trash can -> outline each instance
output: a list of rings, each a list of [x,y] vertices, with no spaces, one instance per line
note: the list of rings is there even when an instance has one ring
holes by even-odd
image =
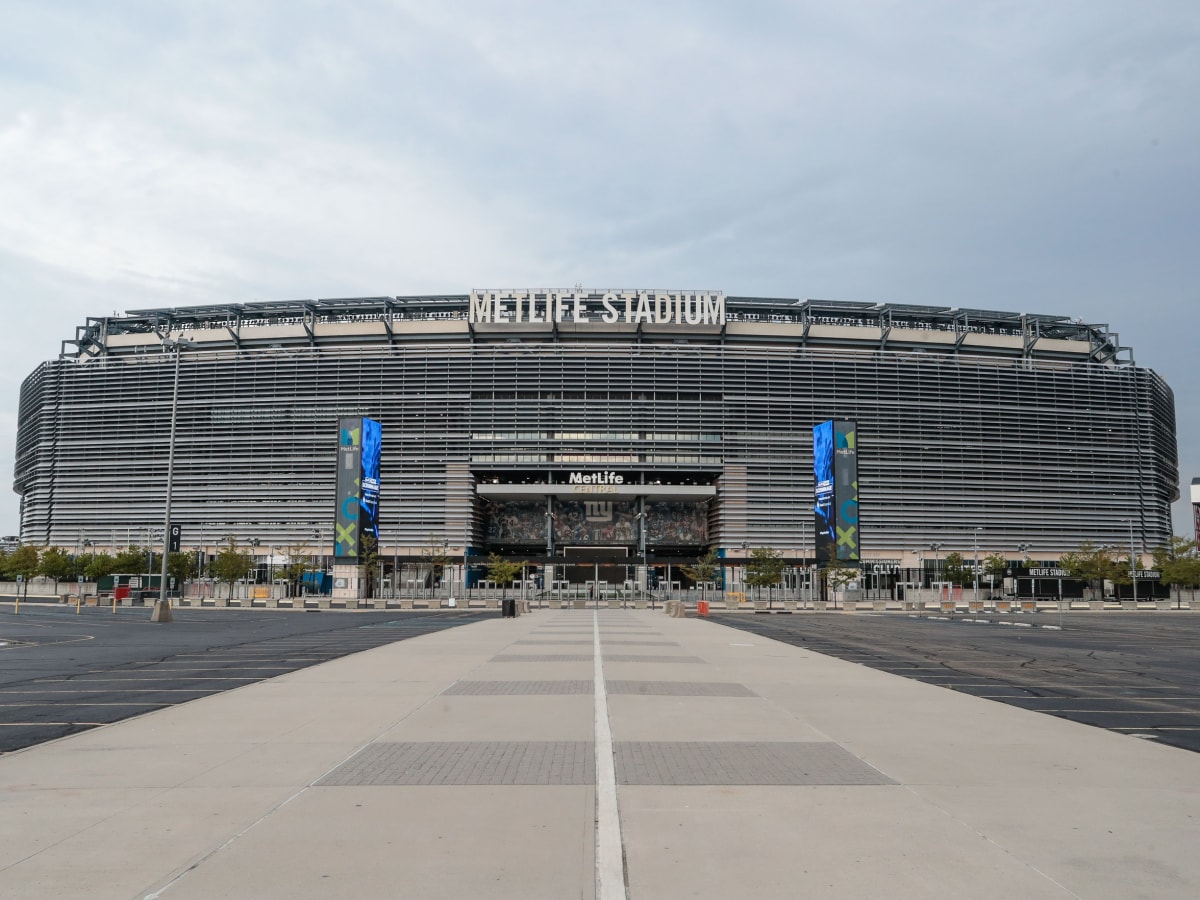
[[[504,598],[502,601],[502,617],[516,617],[516,601],[511,598]]]

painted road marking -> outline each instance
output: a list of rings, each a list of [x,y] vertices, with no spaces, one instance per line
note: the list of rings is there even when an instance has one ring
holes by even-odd
[[[598,617],[598,612],[593,612],[595,744],[597,796],[596,870],[598,900],[625,900],[624,870],[612,735],[607,704]]]

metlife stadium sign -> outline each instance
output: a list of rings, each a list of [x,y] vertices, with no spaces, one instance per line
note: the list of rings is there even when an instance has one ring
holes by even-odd
[[[594,291],[574,289],[570,290],[490,290],[472,291],[470,295],[468,321],[472,324],[581,324],[585,323],[641,325],[723,326],[727,318],[724,292],[670,291]]]

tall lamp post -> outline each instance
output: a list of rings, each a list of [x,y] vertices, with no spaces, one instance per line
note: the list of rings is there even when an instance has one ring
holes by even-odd
[[[932,577],[931,588],[936,584],[939,593],[938,602],[942,600],[942,589],[940,581],[940,561],[938,552],[943,545],[939,542],[930,543],[930,548],[934,554],[935,569]]]
[[[180,361],[183,349],[191,344],[190,340],[182,338],[173,339],[168,337],[161,342],[163,350],[174,350],[175,355],[169,432],[167,473],[165,491],[163,538],[163,549],[159,597],[151,617],[152,622],[167,623],[173,620],[170,602],[167,592],[168,569],[174,458],[177,424]]]
[[[978,541],[979,532],[983,529],[980,526],[973,527],[974,551],[973,579],[974,583],[974,602],[978,607],[979,599],[979,575],[980,571],[979,564]]]
[[[641,569],[638,588],[644,590],[648,587],[647,542],[647,518],[644,509],[644,499],[642,509],[634,515],[638,523],[638,552]]]
[[[1021,557],[1020,561],[1023,565],[1028,556],[1028,552],[1031,548],[1031,545],[1027,543],[1019,543],[1017,549],[1018,553]],[[1018,577],[1016,573],[1016,567],[1013,567],[1013,583],[1012,587],[1015,600],[1019,600],[1019,590]]]
[[[323,567],[323,547],[321,543],[322,534],[320,528],[314,528],[312,534],[312,539],[315,551],[312,558],[313,564],[313,573],[318,589],[317,593],[320,593],[319,587],[323,587],[323,579],[322,575]],[[314,586],[310,581],[309,587],[310,589]]]
[[[1135,557],[1134,528],[1134,523],[1131,518],[1128,522],[1130,533],[1130,571],[1132,590],[1132,599],[1136,607],[1137,599],[1137,588],[1136,579],[1137,573]]]

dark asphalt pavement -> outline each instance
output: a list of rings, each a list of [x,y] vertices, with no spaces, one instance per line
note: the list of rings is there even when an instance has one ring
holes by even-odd
[[[395,612],[325,612],[175,609],[171,624],[151,623],[149,607],[85,608],[77,616],[73,606],[29,603],[15,615],[10,607],[0,608],[0,752],[7,752],[160,708],[184,702],[411,637],[500,615],[497,611]]]
[[[1194,751],[1200,752],[1200,616],[1186,612],[1122,613],[1106,612],[1065,614],[1061,631],[1057,614],[917,618],[892,614],[745,615],[713,613],[713,621],[848,661],[985,698]],[[1000,621],[1019,622],[1035,626],[1000,625]]]

